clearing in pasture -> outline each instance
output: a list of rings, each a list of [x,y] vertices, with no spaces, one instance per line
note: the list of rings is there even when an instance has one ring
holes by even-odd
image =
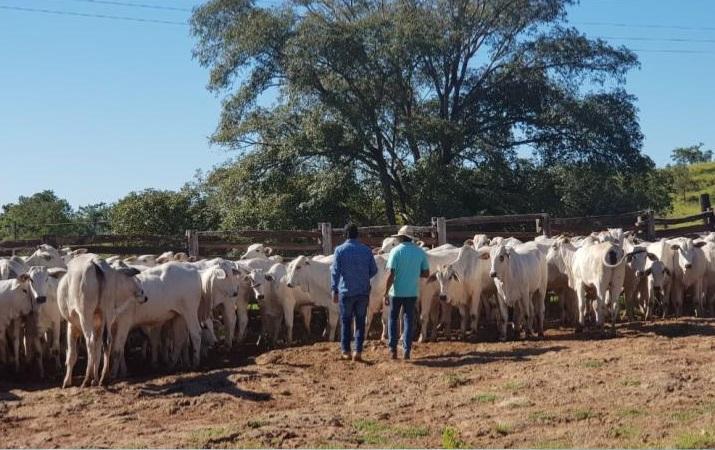
[[[598,340],[587,336],[576,338],[570,330],[548,330],[544,341],[496,343],[441,342],[417,345],[411,362],[388,361],[384,346],[374,340],[368,343],[365,363],[340,362],[336,342],[272,351],[234,367],[208,370],[204,372],[129,379],[106,388],[63,389],[33,384],[0,383],[0,445],[4,447],[267,447],[462,447],[715,447],[715,321],[685,319],[643,324],[620,324],[617,338]]]

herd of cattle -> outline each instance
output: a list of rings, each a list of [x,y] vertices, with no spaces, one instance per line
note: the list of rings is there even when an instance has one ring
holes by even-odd
[[[217,259],[193,261],[184,253],[103,258],[85,252],[42,245],[29,257],[0,258],[0,366],[37,365],[40,376],[44,376],[43,360],[50,357],[60,369],[62,350],[66,350],[64,387],[71,385],[81,336],[86,347],[87,367],[82,387],[127,374],[124,352],[130,332],[137,331],[145,337],[143,350],[152,365],[197,367],[202,357],[221,339],[229,347],[246,339],[249,304],[254,301],[260,306],[261,338],[275,344],[283,334],[286,344],[292,343],[294,318],[298,313],[309,331],[313,307],[323,307],[328,315],[324,337],[335,339],[339,313],[330,291],[330,268],[332,256],[298,257],[286,263],[263,244],[252,244],[239,261]],[[509,324],[517,338],[522,334],[543,336],[546,292],[558,297],[563,325],[573,325],[578,333],[587,325],[602,329],[606,319],[615,327],[622,302],[630,319],[637,313],[646,321],[652,314],[681,316],[687,291],[695,315],[702,316],[712,311],[715,301],[715,233],[695,239],[683,237],[646,243],[618,228],[582,237],[540,237],[525,244],[513,238],[491,238],[479,234],[459,248],[448,244],[427,250],[431,275],[423,280],[418,301],[420,342],[434,338],[438,329],[450,329],[453,311],[459,311],[461,337],[482,327],[496,324],[500,339],[506,339]],[[374,255],[379,270],[373,279],[367,319],[369,324],[381,312],[385,339],[387,327],[382,295],[385,291],[387,254],[398,242],[388,237]],[[66,347],[61,339],[61,329],[66,328]]]

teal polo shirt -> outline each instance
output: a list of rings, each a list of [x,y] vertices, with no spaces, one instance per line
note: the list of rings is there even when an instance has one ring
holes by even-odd
[[[403,243],[392,249],[389,255],[386,269],[394,271],[394,281],[389,293],[392,297],[417,297],[419,292],[419,281],[420,273],[429,269],[429,264],[427,256],[424,250],[420,247],[411,242]]]

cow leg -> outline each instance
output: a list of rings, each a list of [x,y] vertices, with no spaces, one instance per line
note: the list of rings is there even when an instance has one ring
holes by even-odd
[[[66,372],[62,387],[66,388],[72,385],[72,373],[78,357],[78,341],[81,334],[81,330],[78,326],[73,325],[71,321],[67,321],[67,337]]]
[[[429,341],[430,337],[430,332],[429,328],[430,322],[430,317],[432,313],[431,299],[427,299],[428,295],[421,295],[419,299],[420,301],[420,334],[418,342],[425,342]],[[383,308],[384,316],[389,308]],[[383,330],[383,337],[385,333]]]
[[[283,301],[283,318],[286,324],[286,345],[292,345],[293,341],[293,332],[295,312],[295,303],[292,301]]]
[[[56,369],[60,369],[62,365],[61,362],[61,342],[60,344],[61,336],[61,322],[53,323],[52,334],[52,344],[50,349],[50,353],[55,362]]]
[[[224,302],[223,305],[223,318],[224,324],[226,331],[226,343],[228,348],[231,349],[233,346],[234,341],[236,324],[237,314],[237,308],[235,304],[231,302]]]
[[[5,336],[6,336],[6,331],[4,327],[0,326],[0,365],[4,365],[7,364],[7,344]]]
[[[577,300],[578,318],[578,322],[576,325],[576,331],[577,333],[582,331],[585,325],[585,319],[587,312],[588,305],[588,301],[586,297],[586,292],[585,287],[581,283],[576,290]]]
[[[193,348],[193,355],[191,363],[194,368],[198,368],[200,364],[201,344],[201,328],[197,316],[195,314],[187,314],[184,319],[188,328],[190,341]]]
[[[38,368],[39,374],[41,379],[44,379],[45,375],[44,368],[44,350],[42,341],[40,335],[33,337],[33,343],[35,352],[38,362]]]
[[[619,311],[619,300],[618,302],[619,288],[616,286],[610,286],[609,290],[612,307],[612,330],[614,334],[616,331],[616,323],[618,319]]]
[[[150,364],[152,369],[156,370],[159,366],[159,357],[161,342],[161,326],[156,326],[146,330],[146,331],[150,345]]]
[[[116,379],[118,375],[122,377],[126,377],[125,345],[129,331],[129,327],[123,323],[119,323],[113,338],[111,350],[111,361],[112,361],[110,373],[112,379]],[[152,352],[153,350],[153,344],[152,346]]]
[[[20,369],[20,344],[22,339],[20,317],[12,321],[13,346],[14,364],[15,373],[19,373]]]
[[[468,305],[460,304],[458,307],[460,314],[460,338],[462,341],[466,340],[466,331],[468,323],[470,318]]]
[[[695,315],[697,317],[705,317],[703,296],[702,287],[702,280],[695,282],[693,286],[693,302],[696,308]]]
[[[534,318],[536,322],[536,331],[539,337],[543,339],[544,335],[545,305],[546,291],[539,290],[534,294],[533,301]]]
[[[508,308],[505,302],[500,298],[498,300],[498,306],[501,318],[499,325],[499,334],[500,332],[499,341],[506,341],[507,335],[507,324],[509,317],[509,313]]]
[[[244,341],[246,336],[248,323],[248,304],[247,300],[243,299],[239,299],[237,306],[236,311],[238,322],[238,331],[237,340],[240,344]]]
[[[339,318],[338,311],[334,308],[328,308],[327,321],[327,340],[330,341],[336,340],[336,331]]]
[[[103,352],[103,365],[101,373],[101,377],[98,378],[99,365],[97,363],[94,375],[94,381],[99,380],[99,385],[105,385],[109,380],[109,374],[111,363],[111,359],[113,343],[113,333],[108,323],[105,330],[106,334],[106,341]],[[98,356],[102,351],[102,347],[103,343],[101,337],[99,340],[99,349]]]
[[[479,330],[479,324],[481,305],[482,304],[480,292],[476,292],[472,298],[470,305],[469,311],[470,317],[470,324],[474,338],[476,339],[476,336]]]

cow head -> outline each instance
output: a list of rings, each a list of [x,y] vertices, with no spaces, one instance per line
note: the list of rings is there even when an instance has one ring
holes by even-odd
[[[656,258],[644,272],[643,275],[648,277],[648,283],[649,289],[653,292],[656,299],[661,303],[663,299],[664,286],[668,278],[671,275],[669,269],[665,267],[664,263]]]
[[[29,267],[33,266],[56,267],[67,267],[59,251],[53,247],[42,243],[35,251],[24,263]]]
[[[383,240],[382,245],[376,252],[378,254],[389,254],[393,248],[397,247],[401,242],[399,238],[393,237],[388,237]]]
[[[117,286],[117,299],[124,300],[134,300],[139,303],[144,303],[149,300],[144,291],[140,281],[136,276],[141,272],[137,269],[132,267],[121,267],[113,270],[117,272],[117,277],[118,281]]]
[[[274,279],[273,275],[264,271],[263,269],[256,269],[250,273],[251,283],[251,287],[257,300],[262,300],[265,298],[272,286]]]
[[[158,264],[156,255],[141,255],[137,257],[136,258],[134,262],[135,264],[142,265],[148,267],[153,267],[157,265]]]
[[[500,244],[492,249],[490,253],[491,262],[490,273],[490,277],[494,278],[498,278],[503,280],[508,269],[508,266],[511,255],[511,249],[504,245]]]
[[[310,292],[310,286],[309,277],[306,273],[310,268],[311,262],[309,258],[302,255],[295,259],[288,265],[287,276],[287,286],[290,288],[294,288],[301,287],[305,292]]]
[[[266,259],[272,254],[273,250],[271,247],[267,247],[260,243],[252,244],[248,247],[246,251],[240,258],[241,260],[256,258]]]
[[[456,296],[450,295],[450,291],[452,291],[457,287],[456,284],[463,281],[452,265],[450,264],[443,267],[435,273],[436,280],[439,284],[439,298],[441,301],[445,301]]]
[[[707,243],[704,241],[698,241],[696,242],[689,238],[680,238],[671,243],[671,250],[673,250],[678,257],[678,263],[682,271],[691,270],[698,254],[703,252],[699,249]]]

